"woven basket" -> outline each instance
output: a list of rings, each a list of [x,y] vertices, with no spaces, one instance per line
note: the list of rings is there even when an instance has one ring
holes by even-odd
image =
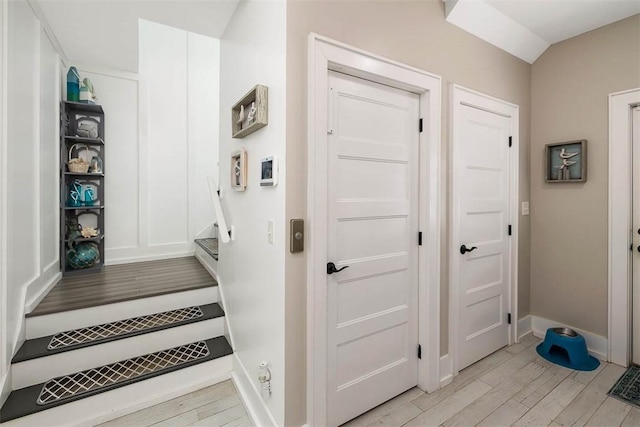
[[[77,158],[72,158],[72,152],[76,146],[80,147],[84,147],[87,152],[89,151],[87,146],[82,144],[75,144],[70,147],[69,153],[69,161],[67,164],[69,172],[76,173],[87,173],[89,168],[90,162],[86,161],[78,156]]]

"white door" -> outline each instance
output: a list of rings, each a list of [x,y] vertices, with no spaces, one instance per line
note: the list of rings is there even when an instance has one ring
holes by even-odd
[[[509,150],[510,118],[505,116],[462,104],[456,106],[454,140],[454,178],[453,223],[454,231],[450,257],[456,257],[457,271],[452,272],[453,279],[457,280],[458,300],[458,328],[457,369],[460,370],[503,347],[509,344],[509,326],[507,320],[509,303],[510,265],[509,222],[510,166]]]
[[[633,219],[632,242],[640,242],[640,107],[635,107],[632,111],[632,134],[633,168],[632,199],[633,208]],[[632,345],[632,363],[640,364],[640,244],[636,243],[633,247],[632,280],[633,287],[632,298],[632,325],[631,329]]]
[[[418,133],[419,95],[330,71],[328,155],[328,209],[327,260],[343,271],[327,274],[327,369],[327,400],[329,425],[339,425],[388,400],[417,384],[418,374],[417,344],[418,284],[418,175],[419,137]]]

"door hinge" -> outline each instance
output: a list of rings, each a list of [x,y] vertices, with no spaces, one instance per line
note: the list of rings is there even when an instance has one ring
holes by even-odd
[[[512,145],[512,136],[509,136],[509,139],[508,142],[510,148]]]
[[[509,324],[513,323],[511,321],[511,313],[508,313],[507,316],[507,320],[508,324]]]
[[[418,343],[417,352],[418,359],[421,359],[422,352],[421,349],[421,345],[419,344]]]
[[[419,232],[418,235],[418,245],[421,246],[422,246],[422,232]]]
[[[419,132],[422,133],[423,131],[423,120],[421,117],[419,120]]]
[[[512,234],[512,225],[508,225],[508,235],[511,236]]]

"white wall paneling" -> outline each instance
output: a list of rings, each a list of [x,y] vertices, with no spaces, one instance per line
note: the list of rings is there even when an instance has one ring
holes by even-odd
[[[105,189],[106,193],[105,258],[107,264],[114,264],[191,255],[194,251],[193,238],[210,235],[214,216],[208,192],[206,177],[211,174],[217,177],[218,127],[219,103],[219,40],[195,34],[140,19],[140,74],[125,72],[86,65],[78,65],[81,75],[91,78],[99,100],[105,110],[106,172]]]
[[[1,251],[0,280],[2,360],[1,375],[7,374],[11,357],[24,339],[24,315],[59,278],[58,221],[58,130],[60,90],[60,58],[55,38],[44,30],[45,26],[29,1],[2,1],[2,178]],[[3,398],[6,397],[6,383],[3,383]]]
[[[40,27],[37,19],[25,1],[10,1],[8,9],[8,78],[7,145],[7,182],[8,228],[6,237],[8,241],[7,266],[7,326],[12,352],[19,340],[26,288],[31,283],[38,279],[40,267],[40,200],[39,196],[40,180],[38,175],[39,165],[39,122],[40,108],[39,101],[40,75],[39,71],[40,37]]]

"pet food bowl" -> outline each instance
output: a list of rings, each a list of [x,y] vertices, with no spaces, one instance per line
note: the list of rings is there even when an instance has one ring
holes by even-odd
[[[575,331],[569,328],[563,327],[556,327],[547,329],[544,341],[535,348],[540,356],[551,362],[574,370],[589,371],[595,370],[599,366],[600,362],[594,357],[589,355],[584,338]]]

